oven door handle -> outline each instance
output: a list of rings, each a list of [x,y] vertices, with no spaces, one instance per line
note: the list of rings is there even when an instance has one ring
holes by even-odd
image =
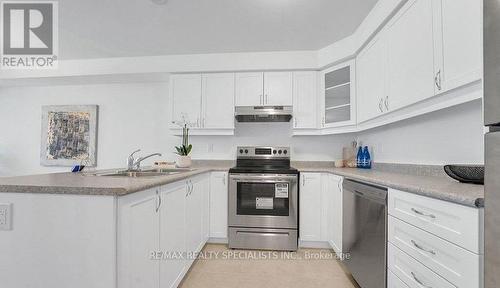
[[[256,180],[250,179],[242,178],[239,178],[235,179],[230,179],[236,182],[253,183],[293,183],[293,179],[284,179],[280,178],[272,179],[264,179],[260,180],[254,179]]]
[[[230,180],[236,181],[239,182],[258,182],[273,181],[273,182],[280,181],[285,182],[294,181],[292,180],[298,181],[298,177],[295,175],[289,175],[291,176],[283,175],[264,175],[246,176],[240,175],[230,175]]]

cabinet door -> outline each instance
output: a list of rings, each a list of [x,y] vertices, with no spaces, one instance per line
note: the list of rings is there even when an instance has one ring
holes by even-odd
[[[201,249],[208,240],[210,236],[210,182],[210,178],[204,175],[200,182],[199,186],[202,190],[202,205],[203,209],[202,218],[202,240],[200,245]]]
[[[321,106],[321,127],[326,128],[346,126],[355,124],[356,118],[355,76],[355,64],[354,59],[350,61],[346,62],[322,71],[321,84],[322,89]]]
[[[293,72],[293,79],[293,127],[297,129],[312,129],[317,128],[317,122],[318,118],[317,113],[317,72],[313,71],[308,71],[304,72]]]
[[[329,175],[330,179],[330,191],[328,191],[332,194],[331,209],[329,215],[330,222],[331,228],[331,234],[330,243],[332,247],[339,257],[341,257],[342,249],[342,220],[343,215],[342,210],[342,193],[343,195],[342,184],[343,178],[339,176],[333,175]]]
[[[361,52],[356,59],[356,71],[357,75],[356,79],[357,91],[357,110],[358,108],[357,118],[359,123],[372,119],[387,111],[388,98],[386,102],[387,92],[387,62],[388,58],[387,51],[387,44],[384,31],[381,31]]]
[[[228,220],[228,197],[227,174],[226,172],[212,172],[210,180],[210,237],[217,238],[227,238]]]
[[[172,75],[170,84],[171,86],[172,108],[172,121],[179,122],[187,121],[196,127],[200,127],[201,107],[202,83],[200,74],[182,74],[180,75]],[[178,128],[178,125],[172,125],[172,127]]]
[[[192,254],[198,252],[199,247],[202,240],[202,217],[203,213],[202,196],[198,183],[188,180],[188,191],[186,201],[186,247],[188,254]],[[194,260],[195,259],[188,259],[188,268]]]
[[[271,106],[292,106],[292,72],[265,72],[264,75],[264,104]]]
[[[482,13],[481,9],[482,5],[480,0],[466,0],[462,1],[450,0],[442,0],[434,2],[435,10],[435,23],[442,25],[441,29],[436,29],[436,64],[437,78],[436,93],[450,90],[472,82],[481,79],[481,52],[482,46],[481,42],[482,24]]]
[[[174,186],[169,186],[161,191],[160,219],[160,245],[161,251],[168,252],[186,252],[185,241],[186,228],[185,217],[186,187],[183,182],[180,186],[177,182]],[[185,258],[178,258],[174,256],[160,261],[160,283],[161,287],[176,287],[181,280],[185,269]]]
[[[123,199],[123,205],[120,204],[123,213],[121,213],[122,219],[123,234],[120,234],[122,243],[120,253],[120,259],[126,261],[124,277],[129,277],[125,282],[125,287],[132,288],[144,288],[159,287],[159,269],[160,261],[154,261],[149,258],[150,252],[159,250],[159,216],[157,211],[158,203],[158,189],[153,189],[142,192],[139,192],[126,199]]]
[[[303,241],[321,241],[321,228],[322,204],[321,196],[322,194],[321,173],[300,173],[300,183],[299,199],[300,225],[299,238]]]
[[[234,73],[218,73],[216,74],[204,74],[202,78],[203,88],[203,116],[201,122],[203,128],[214,129],[234,129],[234,106],[235,84]]]
[[[264,81],[262,72],[255,72],[250,73],[235,73],[235,84],[236,88],[235,103],[236,106],[259,106],[264,105],[263,85]]]
[[[430,97],[434,96],[434,66],[433,21],[432,0],[410,0],[389,23],[387,32],[389,53],[388,70],[389,96],[389,101],[388,105],[391,110],[401,108],[415,103]]]

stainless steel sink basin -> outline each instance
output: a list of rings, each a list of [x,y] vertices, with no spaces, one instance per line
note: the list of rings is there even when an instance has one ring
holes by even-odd
[[[146,169],[148,170],[134,171],[124,171],[106,172],[93,174],[96,176],[115,177],[128,177],[132,178],[147,177],[155,177],[172,175],[185,172],[193,171],[195,169]]]

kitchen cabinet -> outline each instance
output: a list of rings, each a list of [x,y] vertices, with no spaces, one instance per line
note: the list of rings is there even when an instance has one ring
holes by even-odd
[[[390,110],[395,110],[418,102],[430,97],[434,96],[434,60],[433,17],[433,0],[410,0],[390,21],[387,26],[388,64],[388,99],[387,108]]]
[[[206,188],[208,185],[204,178],[198,177],[193,179],[188,179],[188,184],[186,200],[186,247],[188,255],[191,255],[188,260],[188,266],[190,266],[194,261],[193,255],[201,250],[205,240],[203,232],[205,230],[204,225],[204,219],[205,215],[204,210],[206,209],[204,203],[204,194],[206,194]]]
[[[149,257],[152,251],[159,251],[160,247],[160,219],[158,215],[158,202],[159,188],[155,188],[133,194],[119,199],[120,219],[122,229],[118,241],[121,248],[119,251],[119,260],[122,267],[121,281],[119,286],[131,288],[140,287],[159,287],[159,283],[160,279],[159,270],[160,261],[153,261]]]
[[[202,114],[200,124],[201,128],[210,129],[234,129],[234,106],[235,84],[234,73],[214,73],[210,74],[202,74]]]
[[[182,123],[187,123],[192,129],[192,133],[196,135],[230,135],[234,129],[234,104],[235,86],[234,73],[211,73],[207,74],[176,74],[171,76],[170,86],[172,114],[171,127],[175,132],[180,133]]]
[[[216,238],[222,241],[227,240],[228,220],[228,185],[227,187],[228,176],[227,172],[212,172],[210,179],[210,238]]]
[[[170,79],[170,88],[172,100],[172,127],[179,128],[179,126],[175,123],[182,123],[186,122],[191,124],[191,126],[198,128],[200,127],[202,92],[202,78],[201,74],[180,74],[176,75],[172,75]]]
[[[252,72],[250,73],[236,73],[235,79],[236,91],[235,102],[236,106],[292,106],[292,72]]]
[[[161,189],[160,218],[160,243],[161,251],[170,252],[181,252],[186,251],[185,243],[186,225],[185,220],[186,214],[185,210],[186,194],[186,184],[183,182]],[[160,260],[160,287],[171,287],[177,285],[181,281],[185,271],[186,261],[183,257],[172,257],[168,261],[165,259]]]
[[[359,123],[370,120],[383,114],[388,111],[388,103],[389,99],[388,93],[387,72],[388,60],[387,41],[385,31],[381,31],[375,37],[359,54],[356,59],[356,65],[357,105],[357,119]]]
[[[436,82],[435,89],[437,94],[451,90],[464,85],[481,79],[482,75],[481,43],[482,27],[482,4],[480,0],[468,0],[464,1],[448,0],[440,0],[433,3],[434,8],[435,38]]]
[[[354,60],[350,60],[321,72],[321,86],[322,88],[320,100],[321,114],[321,128],[328,128],[352,125],[356,123],[355,71],[355,64]]]
[[[331,248],[337,253],[338,257],[342,257],[342,219],[343,215],[342,210],[342,194],[343,192],[342,187],[343,177],[331,174],[324,174],[324,178],[327,183],[323,193],[324,196],[322,201],[327,203],[327,210],[324,214],[326,217],[326,234],[325,236]]]
[[[437,287],[457,287],[478,288],[484,286],[483,279],[484,270],[483,266],[484,256],[484,212],[482,208],[469,207],[393,189],[389,189],[388,198],[388,269],[411,287],[422,285]]]
[[[322,176],[321,173],[300,173],[299,204],[299,237],[301,241],[323,241],[321,232],[322,220],[321,222],[323,210],[321,209],[322,205],[321,197],[322,195],[322,184],[321,180]]]
[[[247,73],[235,73],[235,83],[236,89],[235,102],[236,106],[259,106],[264,105],[263,85],[264,81],[264,74],[261,72],[251,72]]]
[[[293,101],[292,100],[292,72],[264,72],[264,105],[269,106],[291,106]]]
[[[164,287],[176,287],[180,282],[194,261],[197,253],[201,251],[208,238],[209,224],[209,179],[208,174],[203,174],[160,187],[135,193],[118,198],[118,277],[119,287],[151,287],[155,288]],[[163,252],[182,253],[182,255],[178,254],[162,254]]]
[[[300,174],[299,203],[299,218],[300,222],[299,229],[299,237],[304,247],[323,247],[317,246],[318,242],[327,243],[340,257],[342,252],[342,185],[343,177],[327,173],[313,173],[308,172]]]
[[[293,72],[293,129],[316,129],[318,121],[317,111],[317,72],[313,71]]]

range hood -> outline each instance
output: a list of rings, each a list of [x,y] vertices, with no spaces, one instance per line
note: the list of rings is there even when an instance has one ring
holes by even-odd
[[[251,107],[244,106],[246,107],[235,107],[235,117],[238,122],[289,122],[292,117],[292,106],[259,106]]]

